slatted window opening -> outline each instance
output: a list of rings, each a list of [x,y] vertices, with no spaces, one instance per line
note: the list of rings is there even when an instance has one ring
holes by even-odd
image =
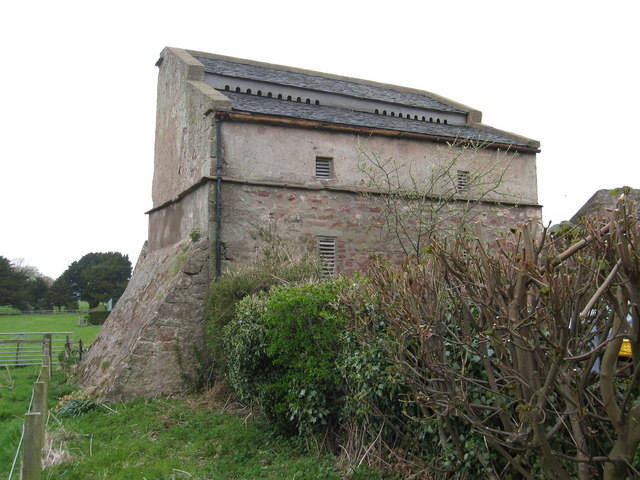
[[[336,237],[318,236],[317,239],[317,245],[322,264],[323,277],[333,277],[336,273],[336,249],[337,241]]]
[[[333,174],[333,158],[329,157],[316,157],[315,170],[315,174],[317,178],[328,179],[332,178]]]
[[[469,172],[467,171],[458,170],[457,173],[457,179],[456,186],[458,191],[465,191],[468,189],[469,177]]]

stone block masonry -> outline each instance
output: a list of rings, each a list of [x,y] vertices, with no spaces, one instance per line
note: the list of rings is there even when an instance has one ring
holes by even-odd
[[[117,401],[137,397],[150,397],[184,391],[186,387],[178,360],[178,353],[182,358],[182,363],[188,368],[194,364],[194,349],[204,350],[204,320],[209,288],[209,239],[204,237],[194,243],[188,239],[168,247],[151,251],[145,245],[135,268],[135,273],[126,290],[93,345],[84,358],[78,372],[79,382],[90,387],[99,398]]]
[[[325,190],[317,191],[271,187],[258,187],[234,184],[225,184],[224,189],[227,208],[223,212],[223,236],[225,247],[225,259],[223,266],[228,269],[256,260],[259,242],[255,237],[256,227],[275,226],[277,234],[286,239],[291,246],[302,249],[315,245],[316,236],[337,237],[337,258],[340,272],[348,272],[365,268],[375,254],[387,259],[398,259],[402,257],[401,249],[392,247],[394,240],[381,230],[377,211],[363,195]]]
[[[351,192],[330,190],[309,190],[272,186],[258,186],[228,183],[224,187],[225,207],[223,211],[224,269],[232,270],[236,267],[256,260],[259,243],[255,234],[257,227],[275,226],[277,233],[292,245],[302,249],[315,244],[315,238],[319,236],[335,237],[337,241],[337,259],[338,271],[345,273],[366,269],[374,257],[395,262],[401,261],[405,254],[394,235],[384,229],[382,222],[383,208],[376,197]],[[495,237],[509,227],[523,224],[531,218],[538,218],[539,210],[538,206],[518,207],[489,203],[477,206],[479,211],[475,222],[479,222],[488,237]]]

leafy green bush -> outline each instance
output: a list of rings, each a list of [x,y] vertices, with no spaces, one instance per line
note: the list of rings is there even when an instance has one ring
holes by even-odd
[[[235,317],[225,330],[224,335],[224,349],[228,364],[227,378],[234,388],[239,397],[244,401],[256,401],[260,404],[264,403],[261,399],[266,386],[274,381],[275,367],[267,352],[268,344],[266,329],[262,316],[265,312],[265,293],[246,297],[238,303]]]
[[[290,248],[275,232],[275,227],[269,229],[257,228],[257,236],[262,239],[262,244],[257,261],[235,272],[227,273],[212,283],[208,311],[207,336],[207,346],[218,376],[223,376],[227,370],[227,362],[225,357],[221,332],[234,316],[237,303],[245,297],[261,292],[267,291],[274,286],[285,284],[295,284],[311,281],[322,277],[321,265],[315,253],[309,250],[299,255],[293,255]]]
[[[225,330],[224,340],[230,366],[229,379],[232,385],[245,400],[252,400],[259,404],[274,424],[284,431],[295,432],[305,436],[320,432],[336,424],[341,410],[343,391],[338,365],[345,323],[338,307],[338,294],[348,284],[343,279],[296,286],[282,286],[273,289],[267,294],[246,299],[239,304],[236,316]]]
[[[96,310],[92,310],[88,312],[88,323],[91,325],[100,325],[104,324],[110,313],[110,311]]]
[[[281,377],[268,387],[277,400],[274,412],[282,414],[297,427],[298,433],[307,434],[317,431],[318,427],[336,422],[341,407],[340,402],[343,393],[337,362],[342,349],[342,334],[346,325],[344,317],[339,313],[338,296],[347,283],[343,280],[321,282],[295,287],[280,287],[271,292],[266,302],[264,319],[269,343],[267,352],[275,365],[282,368]]]

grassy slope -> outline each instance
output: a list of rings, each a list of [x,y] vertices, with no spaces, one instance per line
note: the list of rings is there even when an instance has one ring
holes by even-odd
[[[345,478],[337,469],[332,459],[304,453],[290,441],[275,436],[266,425],[256,420],[246,421],[242,416],[212,411],[197,405],[193,400],[139,399],[125,404],[111,405],[111,410],[101,406],[77,418],[65,418],[61,427],[56,431],[54,445],[62,445],[74,457],[66,462],[46,469],[43,478],[48,479],[82,480],[108,478],[112,480],[137,478],[150,480],[191,478],[196,479],[292,479],[301,480]],[[376,474],[362,471],[350,478],[381,478]]]

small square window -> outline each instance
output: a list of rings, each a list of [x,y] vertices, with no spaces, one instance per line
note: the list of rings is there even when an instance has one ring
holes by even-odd
[[[329,157],[316,157],[315,172],[315,177],[323,179],[329,179],[333,177],[333,158]]]
[[[457,191],[465,191],[468,189],[469,177],[469,173],[468,171],[464,171],[458,170],[457,172],[457,176],[456,185]]]
[[[322,268],[323,276],[328,277],[333,277],[336,273],[336,249],[337,241],[336,237],[318,236],[317,239],[317,246],[322,264]]]

